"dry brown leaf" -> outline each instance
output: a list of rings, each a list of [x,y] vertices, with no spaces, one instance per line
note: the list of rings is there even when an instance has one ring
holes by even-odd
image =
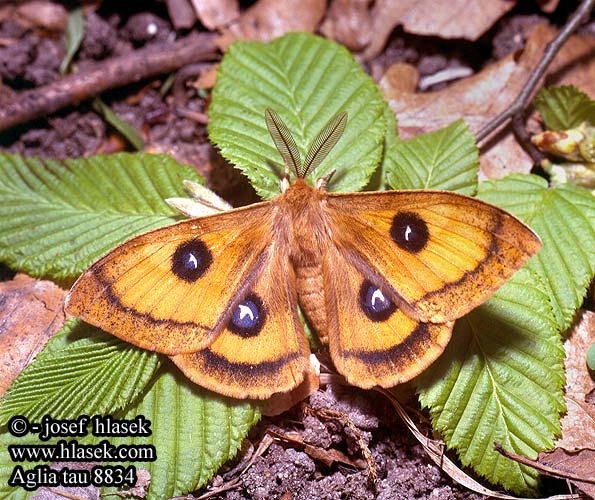
[[[243,13],[237,21],[224,30],[222,35],[218,41],[218,45],[223,49],[227,48],[236,39],[268,41],[291,31],[315,32],[325,13],[326,7],[326,0],[259,0]]]
[[[537,2],[541,10],[546,13],[552,13],[557,7],[559,3],[559,0],[537,0]]]
[[[238,0],[191,0],[193,6],[199,19],[204,26],[210,30],[218,29],[226,26],[239,17],[240,13]]]
[[[423,93],[399,92],[389,86],[390,80],[384,80],[383,91],[398,119],[400,135],[404,139],[446,126],[462,117],[474,134],[510,105],[517,96],[532,70],[541,58],[545,46],[556,34],[555,29],[539,24],[531,34],[525,48],[519,56],[511,55],[489,66],[474,76],[460,80],[440,91]],[[547,74],[548,84],[575,84],[588,93],[595,91],[595,81],[592,77],[595,72],[595,38],[572,36],[554,61]],[[528,173],[533,163],[507,128],[482,147],[481,164],[482,174],[489,178],[498,178],[513,172]],[[392,75],[393,80],[399,78]]]
[[[65,317],[63,306],[65,291],[49,281],[38,281],[23,274],[19,274],[11,281],[0,283],[0,396],[4,393],[14,379],[29,363],[51,337],[63,324]]]
[[[275,416],[280,414],[291,408],[318,390],[320,383],[320,364],[315,355],[311,354],[309,368],[302,383],[292,390],[288,392],[275,394],[267,400],[262,411],[263,415],[268,416]]]
[[[184,29],[191,28],[197,20],[196,14],[189,0],[166,0],[166,5],[169,17],[175,29]]]
[[[125,497],[131,497],[146,498],[150,486],[151,480],[151,476],[148,470],[143,468],[136,469],[136,474],[137,478],[134,486],[123,491]]]
[[[366,462],[361,459],[351,459],[344,453],[337,449],[332,448],[326,449],[312,445],[306,442],[301,434],[297,432],[291,432],[281,433],[270,430],[270,434],[278,439],[286,442],[293,446],[300,448],[312,458],[323,463],[330,468],[335,463],[341,463],[357,469],[366,469]]]
[[[561,420],[562,436],[556,443],[556,447],[571,451],[586,448],[595,449],[595,404],[586,402],[587,395],[595,389],[595,382],[588,370],[586,363],[586,353],[589,346],[595,342],[595,313],[588,311],[583,311],[579,320],[572,329],[569,336],[564,345],[565,351],[565,358],[566,382],[565,397],[567,405],[567,413]]]
[[[400,137],[404,139],[444,127],[461,117],[469,126],[471,131],[475,133],[508,106],[517,95],[528,72],[522,61],[515,62],[511,56],[500,61],[473,76],[456,82],[441,91],[425,93],[396,92],[388,87],[389,81],[383,79],[382,89],[391,107],[398,119]],[[488,177],[502,177],[514,171],[527,173],[532,165],[530,158],[518,144],[511,133],[500,136],[497,142],[487,145],[480,159],[482,172]],[[399,80],[398,76],[393,75],[392,80]]]
[[[200,72],[198,78],[194,81],[189,85],[197,89],[212,89],[216,83],[217,73],[219,65],[218,63],[214,63],[207,66]]]
[[[68,17],[68,13],[63,5],[46,0],[30,0],[18,6],[15,11],[15,16],[28,27],[36,27],[59,32],[65,29]]]
[[[549,452],[541,452],[538,457],[540,462],[558,469],[564,472],[572,473],[578,476],[590,479],[592,480],[595,476],[595,450],[582,450],[575,452],[568,452],[562,449],[558,448]],[[595,498],[595,484],[570,479],[570,482],[592,498]]]
[[[595,37],[577,35],[570,38],[568,42],[563,47],[547,74],[546,83],[548,86],[557,85],[574,85],[582,91],[591,96],[595,95],[595,57]],[[552,38],[554,33],[550,32],[552,36],[548,40]]]
[[[370,16],[373,21],[371,42],[361,55],[361,59],[366,61],[374,58],[382,51],[390,34],[397,25],[403,25],[405,31],[422,35],[435,35],[444,38],[463,38],[471,40],[475,40],[485,33],[502,15],[514,7],[515,2],[510,0],[454,0],[437,4],[434,0],[382,0],[375,3]]]
[[[387,100],[394,98],[399,98],[400,95],[406,93],[415,93],[419,80],[419,72],[415,66],[405,63],[394,63],[387,68],[383,76],[379,82],[379,86]]]
[[[27,28],[39,28],[50,31],[61,32],[65,29],[68,17],[68,13],[63,5],[46,0],[31,0],[18,4],[0,5],[0,22],[7,19],[16,20],[23,26]]]
[[[340,43],[346,46],[351,50],[356,52],[362,50],[368,45],[373,34],[372,29],[373,20],[370,16],[369,6],[372,0],[333,0],[322,24],[320,30],[323,35]]]

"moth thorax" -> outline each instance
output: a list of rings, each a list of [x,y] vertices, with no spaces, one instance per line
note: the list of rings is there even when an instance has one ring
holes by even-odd
[[[327,343],[327,322],[324,295],[324,287],[321,264],[321,262],[308,264],[304,263],[295,267],[296,277],[296,284],[299,302],[302,310],[313,327],[322,343]]]

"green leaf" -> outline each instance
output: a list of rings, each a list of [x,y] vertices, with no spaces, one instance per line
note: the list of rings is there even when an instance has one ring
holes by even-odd
[[[93,109],[103,117],[107,123],[108,123],[124,136],[137,151],[141,151],[144,147],[144,142],[138,131],[133,126],[122,119],[107,106],[100,98],[96,97],[92,102]]]
[[[581,305],[586,294],[587,289],[595,274],[595,198],[588,190],[570,185],[562,185],[549,190],[545,179],[531,175],[512,175],[503,179],[480,183],[478,197],[501,207],[517,216],[532,227],[542,239],[543,246],[540,252],[527,265],[539,275],[543,283],[544,289],[549,296],[559,330],[564,331],[571,325],[577,308]]]
[[[130,409],[122,418],[129,419],[142,415],[151,421],[152,435],[148,438],[121,438],[112,440],[114,444],[152,444],[157,450],[156,462],[134,462],[134,466],[148,469],[151,474],[151,484],[148,500],[157,500],[184,495],[205,485],[224,463],[235,456],[249,430],[260,418],[260,405],[256,402],[235,400],[214,394],[191,383],[176,369],[172,367],[161,375],[139,403]]]
[[[384,115],[386,124],[386,128],[383,147],[383,152],[381,162],[379,166],[375,171],[368,184],[365,188],[365,190],[371,191],[386,190],[386,179],[387,171],[391,162],[389,155],[389,151],[400,141],[398,134],[398,130],[396,117],[389,105],[384,101]]]
[[[177,74],[176,72],[172,72],[166,77],[159,90],[159,92],[160,96],[164,98],[168,94],[172,87],[176,79]]]
[[[68,18],[65,33],[65,38],[66,54],[60,65],[60,74],[63,75],[67,72],[73,57],[74,57],[80,46],[84,37],[85,21],[83,9],[79,7],[70,12]]]
[[[330,190],[359,190],[366,185],[381,158],[385,127],[383,99],[377,87],[345,48],[336,43],[306,33],[291,33],[268,43],[254,42],[236,42],[228,49],[221,64],[209,111],[209,136],[221,151],[222,155],[246,174],[261,197],[270,198],[279,193],[279,181],[283,174],[282,160],[265,126],[264,111],[267,107],[277,112],[291,131],[303,160],[316,135],[331,118],[344,111],[348,113],[348,123],[344,135],[313,175],[320,179],[333,169],[337,171],[328,184]]]
[[[586,356],[586,362],[588,367],[590,371],[595,371],[595,343],[591,344],[587,351]]]
[[[0,434],[0,498],[3,500],[24,500],[33,495],[24,489],[19,487],[11,487],[7,484],[13,470],[16,465],[20,465],[25,469],[33,468],[29,462],[17,463],[11,461],[8,450],[8,446],[12,444],[17,444],[42,443],[37,439],[27,439],[26,443],[21,439],[16,438],[11,435],[4,429]]]
[[[107,440],[116,447],[123,444],[150,445],[155,446],[157,461],[131,462],[135,467],[147,469],[151,475],[151,484],[147,500],[157,500],[184,495],[205,485],[223,464],[235,456],[249,430],[260,418],[259,404],[254,402],[243,402],[216,395],[190,383],[176,368],[168,365],[134,407],[129,408],[126,413],[115,414],[114,418],[131,420],[140,415],[151,421],[151,435],[147,437],[112,437]],[[40,444],[39,438],[30,434],[20,438],[14,438],[5,430],[0,436],[0,498],[14,500],[27,498],[28,494],[22,488],[9,488],[6,483],[16,463],[10,461],[7,450],[8,444]],[[99,442],[106,437],[79,438],[80,442]],[[25,469],[31,468],[35,464],[23,463]],[[92,431],[92,424],[88,425],[88,432]]]
[[[47,276],[55,279],[74,278],[106,252],[131,236],[176,221],[178,213],[164,202],[164,198],[184,196],[182,179],[201,181],[194,169],[181,165],[167,156],[159,155],[121,153],[113,155],[102,155],[74,160],[56,161],[6,154],[0,156],[0,260],[11,267],[35,276]]]
[[[66,337],[83,337],[60,349],[45,349],[17,378],[0,402],[0,426],[5,425],[13,415],[24,415],[32,422],[39,422],[46,413],[56,419],[74,419],[81,415],[111,414],[129,405],[143,390],[160,366],[160,358],[157,354],[134,347],[96,328],[76,320],[70,322],[57,334],[61,340],[54,340],[54,344],[61,344]]]
[[[534,103],[541,115],[548,130],[565,130],[575,128],[585,121],[591,124],[595,125],[595,100],[591,99],[590,97],[573,86],[560,86],[556,87],[542,88],[536,97]]]
[[[519,493],[534,493],[537,487],[538,474],[535,470],[503,457],[492,446],[496,441],[509,451],[534,458],[539,451],[553,446],[554,436],[559,433],[559,417],[564,408],[562,389],[564,384],[563,359],[564,351],[546,295],[543,291],[538,277],[525,268],[516,274],[487,302],[456,322],[452,338],[441,358],[417,379],[421,404],[429,409],[434,429],[440,432],[449,448],[455,449],[464,465],[468,465],[491,481]]]
[[[458,120],[448,127],[421,135],[406,141],[393,142],[387,153],[387,183],[394,189],[441,189],[454,191],[464,194],[473,194],[476,190],[479,165],[478,151],[473,134],[469,130],[466,124],[462,120]]]

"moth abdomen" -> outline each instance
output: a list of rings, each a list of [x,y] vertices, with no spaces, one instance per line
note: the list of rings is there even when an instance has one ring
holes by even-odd
[[[296,276],[296,285],[299,303],[304,313],[310,322],[315,328],[319,338],[323,343],[326,343],[327,331],[327,313],[325,305],[324,287],[321,263],[317,262],[309,265],[302,265],[295,268]]]

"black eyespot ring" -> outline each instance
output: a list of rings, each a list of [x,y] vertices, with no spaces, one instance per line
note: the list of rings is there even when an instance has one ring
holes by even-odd
[[[429,239],[429,231],[426,222],[419,216],[412,212],[399,212],[394,216],[390,231],[390,235],[393,240],[399,247],[411,253],[418,253],[425,247]]]
[[[204,242],[199,239],[194,239],[181,244],[177,248],[172,258],[171,268],[173,273],[179,278],[187,282],[191,283],[196,281],[205,273],[212,263],[212,254]]]
[[[397,309],[395,304],[383,293],[381,289],[368,280],[364,280],[360,288],[360,292],[359,296],[360,300],[360,306],[368,318],[375,322],[386,321],[395,311]]]
[[[228,327],[231,332],[244,338],[254,337],[260,333],[264,324],[266,315],[266,311],[262,301],[256,294],[250,293],[243,301],[239,303],[233,313],[230,321]]]

